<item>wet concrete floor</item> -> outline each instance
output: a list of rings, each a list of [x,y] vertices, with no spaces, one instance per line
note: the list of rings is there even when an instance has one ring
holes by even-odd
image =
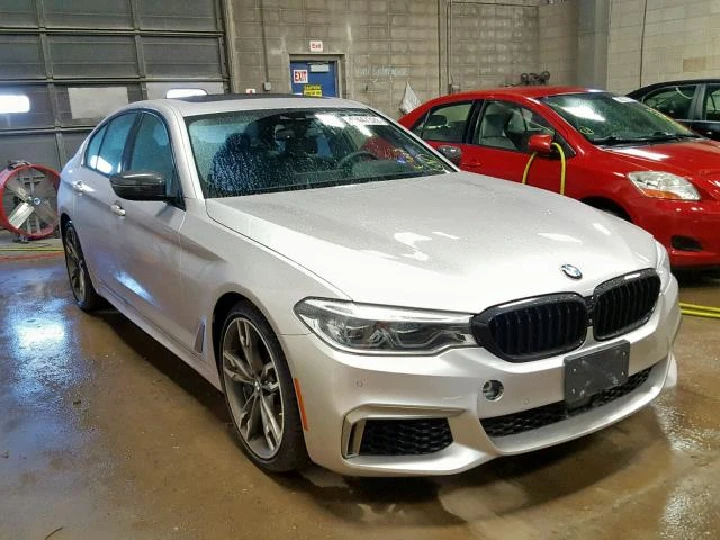
[[[680,364],[679,387],[664,393],[657,403],[614,427],[582,440],[517,458],[499,460],[462,475],[436,479],[347,479],[316,468],[288,477],[269,477],[251,466],[231,440],[221,395],[199,376],[119,314],[110,311],[92,316],[82,314],[72,303],[61,258],[0,263],[0,523],[1,540],[51,539],[324,539],[559,539],[720,538],[720,336],[718,320],[686,317],[676,349]],[[690,302],[720,306],[720,283],[690,279],[682,294]]]

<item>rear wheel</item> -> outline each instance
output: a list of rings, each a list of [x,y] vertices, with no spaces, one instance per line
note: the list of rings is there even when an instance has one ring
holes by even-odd
[[[84,311],[92,311],[98,308],[102,303],[102,299],[98,294],[91,281],[77,234],[72,223],[70,222],[65,225],[63,239],[63,243],[66,265],[73,295],[78,306]]]
[[[235,438],[247,456],[259,467],[270,472],[287,472],[301,468],[309,463],[293,382],[281,347],[267,320],[253,306],[241,301],[231,311],[226,318],[218,349],[221,380],[227,406],[231,416]]]

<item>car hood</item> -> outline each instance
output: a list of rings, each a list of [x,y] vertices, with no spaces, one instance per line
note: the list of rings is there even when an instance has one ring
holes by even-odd
[[[652,237],[640,229],[567,198],[545,191],[470,173],[451,173],[429,177],[209,200],[206,209],[211,219],[277,252],[335,286],[356,302],[440,309],[473,313],[492,305],[519,298],[562,291],[590,294],[597,284],[615,276],[656,265],[657,254]],[[584,272],[581,280],[570,280],[559,267],[570,263]]]
[[[623,172],[631,172],[637,170],[658,170],[670,172],[689,179],[699,188],[706,191],[716,199],[720,199],[720,146],[717,142],[706,140],[699,140],[627,147],[605,147],[603,151],[618,158],[624,163]]]

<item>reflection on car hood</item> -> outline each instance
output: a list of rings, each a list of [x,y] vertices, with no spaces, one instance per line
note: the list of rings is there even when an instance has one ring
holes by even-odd
[[[560,291],[575,291],[589,295],[597,284],[614,276],[656,265],[656,251],[650,235],[633,226],[570,199],[525,186],[469,173],[453,173],[427,177],[231,198],[207,200],[209,217],[289,258],[346,293],[353,301],[474,312],[487,306],[518,298]],[[570,263],[584,273],[583,278],[574,282],[562,273],[559,266]]]

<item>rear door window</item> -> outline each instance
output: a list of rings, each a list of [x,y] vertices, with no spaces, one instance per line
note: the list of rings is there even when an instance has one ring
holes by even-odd
[[[678,85],[665,87],[652,91],[642,98],[641,102],[650,107],[674,119],[691,119],[691,108],[697,85]]]
[[[128,136],[136,120],[137,113],[128,113],[117,117],[110,121],[101,145],[95,168],[95,169],[104,174],[114,174],[119,173],[122,169],[122,164],[125,147]]]
[[[472,102],[469,101],[465,102],[457,102],[437,107],[431,110],[422,122],[413,129],[413,132],[428,141],[441,142],[462,143],[464,136],[468,120],[472,106]]]

